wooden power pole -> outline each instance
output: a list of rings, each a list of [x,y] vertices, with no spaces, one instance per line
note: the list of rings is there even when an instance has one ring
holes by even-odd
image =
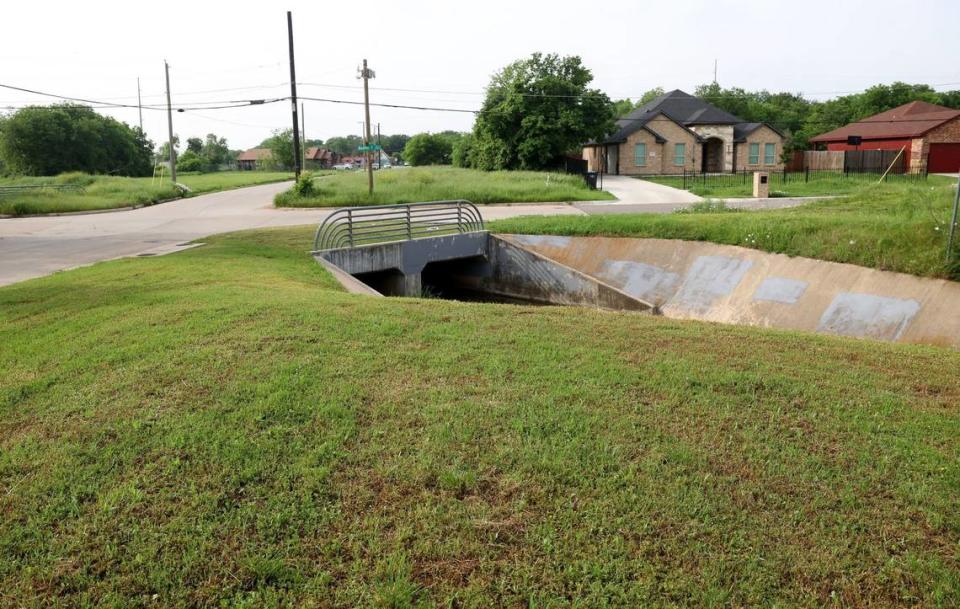
[[[172,122],[172,112],[170,86],[169,71],[169,66],[165,59],[164,63],[165,67],[166,90],[168,121],[168,135],[169,157],[171,177],[172,181],[176,184],[176,154],[174,144],[174,138]]]
[[[297,97],[294,54],[294,44],[292,22],[292,11],[287,11],[290,76],[291,84],[291,105],[292,113],[294,158],[295,172],[295,177],[299,179],[302,167],[302,158],[300,148],[300,126],[298,118]]]
[[[364,140],[368,180],[368,193],[373,195],[373,174],[372,159],[369,148],[371,144],[371,129],[369,103],[369,93],[368,80],[375,77],[375,72],[368,68],[367,61],[365,58],[360,76],[363,80],[365,116],[365,136]]]

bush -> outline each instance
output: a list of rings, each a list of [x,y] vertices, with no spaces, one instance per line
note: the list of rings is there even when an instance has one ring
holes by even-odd
[[[316,191],[313,183],[314,175],[312,172],[305,172],[300,175],[293,188],[294,191],[298,197],[309,197],[315,194]]]
[[[80,187],[85,187],[93,184],[96,178],[88,174],[80,172],[68,172],[59,175],[54,179],[54,183],[64,185],[68,185]]]
[[[449,138],[444,137],[440,134],[422,133],[414,136],[408,141],[404,149],[403,156],[405,163],[415,166],[450,164],[453,147]]]
[[[186,150],[177,160],[176,167],[178,172],[203,172],[206,168],[206,161],[198,154],[192,150]]]
[[[471,134],[466,134],[453,146],[452,155],[452,163],[454,167],[467,168],[472,167],[472,154],[475,143],[475,137]]]

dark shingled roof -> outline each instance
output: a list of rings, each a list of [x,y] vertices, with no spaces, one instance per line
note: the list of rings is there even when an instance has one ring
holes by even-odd
[[[686,128],[697,125],[734,125],[734,139],[739,142],[748,134],[760,127],[764,123],[746,123],[740,118],[713,105],[702,99],[679,90],[673,90],[654,99],[617,120],[617,131],[599,143],[619,143],[625,141],[629,135],[641,129],[653,132],[647,127],[647,123],[657,116],[661,114]],[[694,134],[698,140],[703,139],[698,135]]]

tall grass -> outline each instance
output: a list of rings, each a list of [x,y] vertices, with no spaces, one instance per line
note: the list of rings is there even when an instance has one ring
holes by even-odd
[[[21,193],[0,195],[0,215],[19,215],[100,210],[151,204],[179,197],[182,193],[167,179],[139,178],[108,176],[94,176],[72,171],[55,177],[27,177],[0,179],[0,186],[33,186],[47,184],[76,186],[78,190],[28,190]],[[292,175],[285,172],[235,172],[181,175],[177,181],[187,186],[193,194],[197,194],[292,179]]]
[[[315,180],[312,195],[302,196],[291,190],[277,195],[275,202],[277,206],[292,207],[314,207],[386,204],[455,199],[464,199],[477,203],[577,201],[607,199],[613,198],[607,192],[590,190],[579,176],[547,172],[513,171],[488,172],[450,167],[420,167],[399,169],[382,170],[375,173],[375,192],[369,196],[366,173],[358,171],[342,172]]]

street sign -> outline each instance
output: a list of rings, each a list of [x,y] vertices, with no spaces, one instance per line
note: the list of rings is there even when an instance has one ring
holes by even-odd
[[[377,144],[371,144],[369,145],[361,145],[358,147],[358,151],[363,152],[377,151],[382,150],[381,146]]]

